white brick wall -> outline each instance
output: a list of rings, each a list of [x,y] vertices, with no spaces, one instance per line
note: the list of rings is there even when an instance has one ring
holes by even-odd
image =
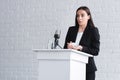
[[[0,0],[0,80],[36,80],[37,78],[37,66],[34,53],[33,54],[32,49],[37,48],[46,48],[47,46],[48,39],[54,38],[53,37],[53,35],[56,29],[61,29],[61,35],[60,42],[61,46],[63,46],[66,33],[69,26],[74,25],[75,12],[78,7],[82,5],[85,5],[89,7],[92,13],[93,21],[94,19],[95,24],[99,29],[101,37],[101,49],[98,57],[95,58],[98,69],[96,77],[96,80],[119,80],[120,78],[120,64],[119,60],[120,56],[120,43],[120,35],[119,33],[120,29],[119,24],[120,26],[120,16],[119,18],[120,10],[119,6],[120,4],[120,0],[108,0],[110,1],[104,0]]]

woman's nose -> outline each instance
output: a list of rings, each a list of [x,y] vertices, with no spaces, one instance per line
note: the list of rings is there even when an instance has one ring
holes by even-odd
[[[82,19],[81,15],[80,17],[79,15],[79,19]]]
[[[82,18],[80,15],[78,19],[81,20]]]

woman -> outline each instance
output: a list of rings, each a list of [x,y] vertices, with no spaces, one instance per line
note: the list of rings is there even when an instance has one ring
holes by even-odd
[[[82,6],[78,8],[76,12],[75,22],[75,26],[70,27],[68,30],[65,41],[64,48],[67,49],[72,49],[84,52],[90,54],[94,56],[97,56],[99,52],[100,41],[100,37],[98,29],[95,27],[93,22],[91,14],[89,8],[85,6]],[[86,80],[95,80],[95,72],[97,69],[94,61],[94,57],[90,57],[87,65],[86,66]]]

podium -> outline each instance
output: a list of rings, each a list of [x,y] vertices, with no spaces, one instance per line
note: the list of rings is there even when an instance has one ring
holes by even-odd
[[[87,54],[83,52],[78,51],[69,49],[36,49],[33,51],[37,53],[38,67],[38,80],[86,80],[86,65],[88,62],[88,58],[93,56],[88,54]]]

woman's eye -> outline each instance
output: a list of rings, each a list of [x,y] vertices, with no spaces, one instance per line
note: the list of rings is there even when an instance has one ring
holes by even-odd
[[[81,17],[84,17],[84,14],[81,14]]]
[[[76,16],[79,17],[79,15]]]

